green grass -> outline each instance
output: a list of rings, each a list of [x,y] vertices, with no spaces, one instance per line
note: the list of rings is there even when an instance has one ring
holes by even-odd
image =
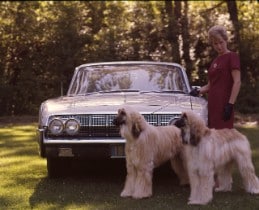
[[[221,209],[228,210],[254,210],[259,209],[259,196],[249,195],[243,190],[239,174],[235,170],[233,175],[234,183],[232,192],[224,193],[214,193],[214,198],[212,202],[206,206],[188,206],[187,201],[189,194],[189,187],[179,187],[177,177],[167,168],[163,167],[155,171],[153,183],[153,196],[148,199],[136,200],[128,198],[126,199],[119,196],[124,184],[125,174],[125,167],[124,162],[95,163],[90,167],[87,162],[75,165],[75,169],[77,172],[67,177],[56,179],[47,179],[46,160],[39,157],[35,137],[36,124],[27,124],[25,125],[0,126],[0,209],[70,209],[101,209],[105,210],[126,209],[142,210],[145,209],[158,209],[165,210],[169,209],[180,210],[192,209],[196,210],[201,209],[217,210]],[[238,129],[249,138],[253,152],[253,162],[256,168],[257,175],[259,175],[259,128],[242,128]],[[89,170],[82,170],[83,168]]]

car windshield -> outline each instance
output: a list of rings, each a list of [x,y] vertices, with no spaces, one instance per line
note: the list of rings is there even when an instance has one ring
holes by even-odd
[[[69,88],[68,95],[85,95],[98,92],[137,92],[180,92],[187,93],[187,87],[180,67],[172,65],[154,65],[148,64],[144,65],[136,64],[125,64],[123,65],[110,65],[84,66],[80,67],[74,76]]]

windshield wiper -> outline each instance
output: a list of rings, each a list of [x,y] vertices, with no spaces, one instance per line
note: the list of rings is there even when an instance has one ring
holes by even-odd
[[[163,93],[186,93],[184,91],[180,90],[169,90],[165,91],[160,91]]]
[[[185,94],[185,92],[184,91],[176,90],[166,90],[162,91],[141,91],[141,93],[178,93]]]
[[[102,91],[98,91],[98,93],[114,93],[129,92],[141,92],[139,90],[135,89],[119,89],[121,90],[116,90]]]
[[[70,94],[67,96],[86,96],[96,94],[98,94],[98,92],[88,92],[86,93],[74,94]]]

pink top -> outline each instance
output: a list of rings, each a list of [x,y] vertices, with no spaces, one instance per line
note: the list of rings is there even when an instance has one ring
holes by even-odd
[[[233,128],[234,120],[234,114],[232,113],[231,119],[227,121],[223,121],[223,113],[224,107],[229,101],[233,84],[233,79],[231,74],[232,70],[240,70],[240,60],[238,55],[234,52],[231,52],[221,55],[214,59],[210,67],[208,72],[208,76],[210,84],[210,87],[208,95],[208,114],[209,118],[208,120],[208,124],[210,128],[220,129],[225,128]]]

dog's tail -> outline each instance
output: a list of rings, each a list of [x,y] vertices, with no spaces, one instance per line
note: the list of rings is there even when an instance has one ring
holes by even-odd
[[[239,142],[239,144],[235,159],[236,159],[237,164],[242,177],[244,186],[246,191],[252,194],[259,194],[259,180],[255,173],[254,164],[253,166],[252,159],[251,150],[249,142],[246,138],[247,137],[243,137],[246,139],[242,139],[241,144]]]

